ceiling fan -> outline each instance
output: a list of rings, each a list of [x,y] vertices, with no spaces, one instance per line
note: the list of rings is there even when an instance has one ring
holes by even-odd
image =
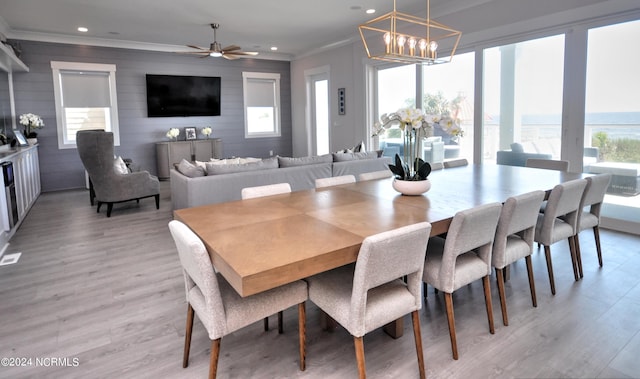
[[[222,48],[216,37],[216,32],[220,25],[212,22],[211,27],[214,31],[214,42],[210,44],[208,49],[193,45],[186,45],[189,47],[197,50],[198,51],[186,52],[182,52],[188,54],[196,54],[201,55],[201,58],[205,58],[209,56],[214,57],[222,57],[229,60],[234,60],[244,56],[253,56],[258,55],[258,52],[247,52],[241,51],[239,46],[232,45]]]

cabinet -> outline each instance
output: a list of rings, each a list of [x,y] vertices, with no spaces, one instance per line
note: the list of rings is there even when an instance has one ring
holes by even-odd
[[[192,162],[196,160],[201,161],[208,161],[212,158],[220,159],[222,156],[222,141],[218,138],[212,138],[214,139],[185,141],[165,142],[156,142],[157,168],[158,179],[168,179],[170,170],[174,164],[178,163],[183,159]]]

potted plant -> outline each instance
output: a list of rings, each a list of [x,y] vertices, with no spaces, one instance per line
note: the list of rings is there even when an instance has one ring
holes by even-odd
[[[38,115],[31,113],[27,113],[19,116],[19,123],[24,126],[24,134],[27,139],[33,139],[37,138],[37,133],[33,130],[43,128],[44,124],[42,118]]]

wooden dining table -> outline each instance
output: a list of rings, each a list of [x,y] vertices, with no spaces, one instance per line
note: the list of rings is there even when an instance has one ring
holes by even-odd
[[[182,221],[198,235],[205,245],[214,266],[240,295],[245,297],[351,263],[355,262],[362,242],[368,236],[426,220],[432,224],[432,235],[444,234],[456,212],[484,204],[505,201],[508,197],[536,190],[550,191],[555,185],[585,176],[580,174],[541,169],[488,164],[450,168],[432,172],[428,178],[433,184],[428,192],[419,196],[403,196],[392,188],[392,178],[359,182],[320,189],[313,189],[272,196],[193,207],[174,211],[175,219]]]

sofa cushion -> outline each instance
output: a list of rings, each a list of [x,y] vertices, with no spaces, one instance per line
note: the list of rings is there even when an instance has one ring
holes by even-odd
[[[268,169],[278,168],[278,160],[275,158],[271,158],[267,159],[263,159],[259,161],[241,164],[219,164],[215,162],[206,162],[207,172],[208,175],[213,175],[226,174],[238,172],[253,171],[259,170]]]
[[[205,169],[199,166],[193,164],[189,162],[185,159],[182,159],[180,163],[178,164],[177,169],[179,172],[188,177],[201,177],[206,175]]]
[[[339,162],[355,160],[368,159],[374,159],[378,158],[378,154],[375,150],[371,152],[337,153],[333,153],[333,162]]]
[[[327,154],[319,156],[301,157],[296,158],[286,157],[277,156],[279,167],[288,167],[308,165],[314,164],[327,163],[331,163],[333,160],[331,154]]]

